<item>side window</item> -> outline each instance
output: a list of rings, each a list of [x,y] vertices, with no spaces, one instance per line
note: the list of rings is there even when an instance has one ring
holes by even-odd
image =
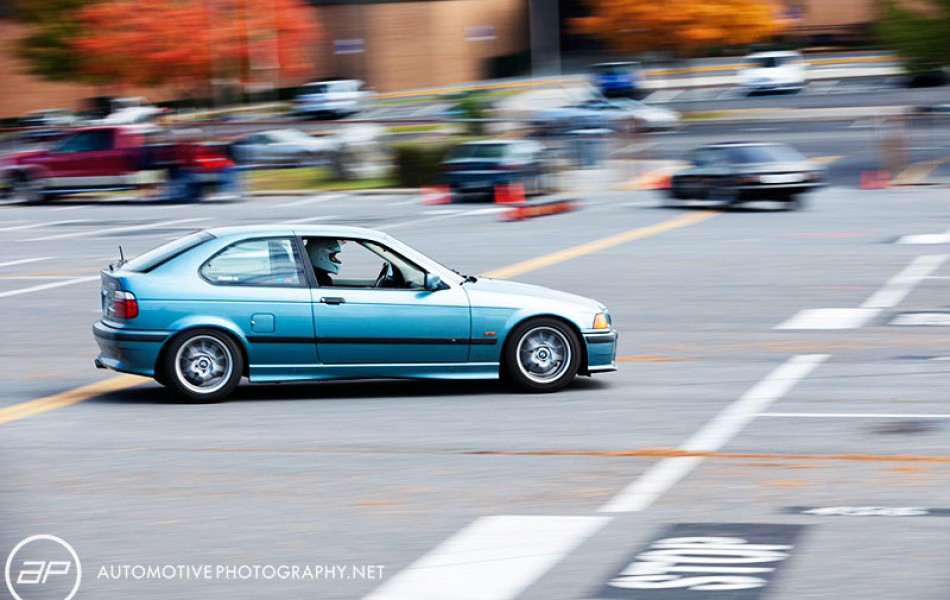
[[[692,160],[696,166],[709,166],[713,161],[713,151],[709,149],[702,149],[695,152],[692,157]]]
[[[292,240],[287,238],[249,240],[237,243],[226,248],[204,263],[199,270],[202,277],[214,284],[276,286],[302,286],[306,280],[303,273],[302,264]]]
[[[69,153],[106,150],[111,149],[113,144],[113,130],[109,129],[95,130],[79,132],[66,140],[55,150],[60,153]]]
[[[306,238],[304,242],[319,285],[348,288],[420,289],[424,287],[425,272],[411,262],[384,246],[365,240],[351,240],[320,238]]]

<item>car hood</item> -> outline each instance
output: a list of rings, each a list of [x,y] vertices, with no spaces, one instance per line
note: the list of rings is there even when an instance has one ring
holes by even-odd
[[[585,297],[540,286],[503,280],[480,277],[474,282],[465,283],[464,287],[467,291],[474,304],[478,304],[483,300],[493,299],[495,303],[503,302],[512,307],[529,307],[538,305],[546,301],[563,305],[569,305],[578,310],[597,312],[603,311],[606,307],[598,301]]]
[[[47,150],[32,150],[7,154],[0,157],[0,165],[12,165],[29,163],[32,159],[49,154]]]
[[[737,166],[736,170],[745,173],[779,173],[809,171],[824,170],[821,166],[813,163],[803,162],[784,162],[782,163],[750,163]]]

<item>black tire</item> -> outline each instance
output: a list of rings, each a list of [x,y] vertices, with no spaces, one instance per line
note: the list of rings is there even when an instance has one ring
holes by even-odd
[[[527,321],[517,326],[509,335],[502,353],[502,372],[505,377],[523,391],[538,393],[554,392],[561,389],[573,381],[579,369],[581,354],[580,342],[577,335],[569,326],[558,320],[549,318],[540,318]]]
[[[36,204],[45,201],[47,198],[45,191],[45,187],[40,179],[32,177],[24,172],[13,177],[9,186],[8,196],[29,204]]]
[[[806,208],[806,204],[804,200],[801,196],[792,194],[785,201],[785,209],[789,211],[794,211],[801,210]]]
[[[212,329],[197,329],[185,332],[174,338],[163,354],[162,363],[158,367],[160,374],[155,379],[167,387],[181,400],[192,403],[211,403],[223,400],[232,394],[240,383],[244,368],[243,354],[235,341],[228,334]]]

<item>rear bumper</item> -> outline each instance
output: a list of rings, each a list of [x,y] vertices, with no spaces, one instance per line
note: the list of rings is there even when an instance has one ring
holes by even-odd
[[[93,333],[101,354],[95,359],[96,366],[122,372],[152,377],[155,373],[156,362],[162,346],[169,336],[169,332],[125,329],[113,327],[99,320],[93,326]]]

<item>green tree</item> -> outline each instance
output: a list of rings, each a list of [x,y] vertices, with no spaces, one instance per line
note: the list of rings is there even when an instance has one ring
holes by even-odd
[[[16,50],[17,56],[26,61],[30,73],[51,81],[74,81],[90,83],[96,82],[94,78],[84,72],[82,57],[75,52],[73,42],[85,33],[85,25],[77,18],[77,11],[91,4],[97,0],[17,0],[14,9],[14,16],[17,20],[30,26],[30,33],[20,41]]]
[[[885,43],[902,57],[906,69],[912,74],[924,73],[950,65],[950,0],[932,0],[928,5],[917,10],[908,8],[893,0],[888,0],[878,26],[878,31]]]

